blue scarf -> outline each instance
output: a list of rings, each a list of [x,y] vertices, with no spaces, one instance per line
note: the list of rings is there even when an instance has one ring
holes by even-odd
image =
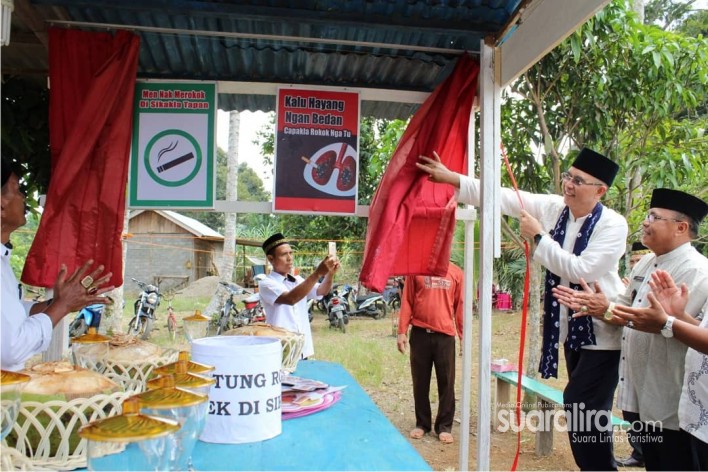
[[[545,281],[544,309],[543,345],[539,370],[543,378],[557,377],[559,350],[560,312],[560,304],[552,293],[552,288],[560,284],[560,277],[547,270]],[[568,309],[568,333],[565,345],[574,351],[585,345],[595,345],[596,343],[591,315],[572,319],[572,313]],[[603,212],[603,206],[598,202],[589,217],[584,222],[577,237],[573,250],[573,255],[580,255],[587,246],[590,237]],[[551,234],[554,239],[562,248],[565,236],[565,231],[569,215],[569,208],[565,206]],[[581,289],[580,284],[570,284],[570,288],[577,290]]]

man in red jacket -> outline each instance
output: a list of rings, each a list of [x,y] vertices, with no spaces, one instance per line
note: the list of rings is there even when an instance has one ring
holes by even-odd
[[[463,310],[463,272],[457,265],[450,263],[445,277],[427,276],[408,276],[405,281],[401,305],[397,342],[398,351],[405,354],[409,341],[407,333],[410,324],[410,360],[415,408],[416,426],[410,433],[411,438],[419,439],[432,430],[432,417],[429,396],[432,368],[435,367],[439,400],[438,411],[433,430],[441,442],[448,444],[454,441],[451,431],[455,412],[455,335],[462,337]]]

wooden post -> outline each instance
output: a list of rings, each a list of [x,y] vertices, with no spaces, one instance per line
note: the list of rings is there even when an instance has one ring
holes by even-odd
[[[551,455],[553,448],[553,427],[554,421],[552,420],[555,413],[555,405],[542,399],[540,399],[538,403],[538,407],[541,413],[541,422],[536,433],[536,449],[535,451],[537,456],[546,456]],[[551,418],[548,425],[544,424],[545,418]]]

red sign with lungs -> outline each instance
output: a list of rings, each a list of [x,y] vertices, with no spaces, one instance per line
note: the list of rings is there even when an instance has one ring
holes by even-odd
[[[359,118],[359,93],[342,91],[281,88],[278,95],[274,196],[273,212],[340,214],[352,214],[356,213],[357,193]]]

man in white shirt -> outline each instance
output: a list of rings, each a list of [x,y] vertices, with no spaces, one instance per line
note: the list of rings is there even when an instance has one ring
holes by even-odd
[[[291,274],[293,267],[293,251],[289,243],[281,233],[276,233],[263,242],[262,247],[273,269],[268,276],[259,283],[259,291],[266,315],[266,321],[273,326],[278,326],[293,332],[303,333],[305,340],[302,352],[302,358],[306,359],[314,354],[314,349],[307,307],[307,299],[314,298],[319,298],[330,292],[334,275],[339,267],[339,263],[335,256],[329,255],[320,263],[315,271],[306,279]],[[319,277],[324,277],[322,283],[318,283]]]
[[[611,426],[609,413],[588,418],[582,416],[610,411],[618,379],[617,370],[620,354],[620,328],[590,319],[581,325],[576,323],[567,309],[560,306],[551,294],[551,288],[559,284],[578,284],[581,279],[597,280],[605,292],[617,295],[624,287],[618,274],[619,259],[623,256],[628,230],[626,220],[616,212],[603,206],[600,201],[611,185],[618,170],[618,165],[604,156],[588,149],[582,149],[567,172],[562,173],[563,195],[545,195],[520,192],[523,208],[515,192],[510,189],[501,189],[501,213],[519,218],[522,235],[536,243],[533,259],[547,267],[544,318],[544,344],[540,369],[544,378],[557,375],[559,345],[563,345],[569,380],[564,392],[571,448],[576,462],[581,470],[616,470],[611,441]],[[436,159],[422,157],[417,167],[427,173],[432,181],[451,184],[459,189],[459,202],[479,205],[480,186],[478,180],[449,171],[435,154]]]
[[[644,308],[635,308],[619,305],[613,310],[613,314],[620,317],[626,322],[632,322],[635,330],[659,334],[669,325],[674,338],[688,346],[685,362],[685,375],[679,405],[678,415],[680,428],[690,434],[691,458],[693,462],[693,470],[708,470],[708,328],[708,299],[701,309],[697,319],[702,319],[699,325],[695,325],[692,316],[685,311],[689,292],[686,284],[677,287],[672,277],[665,271],[659,269],[652,273],[650,284],[652,292],[647,295],[650,305]]]
[[[0,367],[4,370],[13,371],[22,370],[26,361],[34,355],[46,351],[51,340],[53,327],[66,315],[85,306],[97,303],[105,303],[105,298],[100,296],[114,287],[100,287],[110,279],[110,273],[99,278],[104,269],[102,265],[90,272],[93,261],[90,260],[67,277],[67,269],[63,264],[53,289],[53,299],[37,303],[23,301],[21,286],[18,282],[10,263],[12,248],[10,241],[11,234],[26,223],[25,208],[25,197],[20,188],[20,179],[11,162],[2,156],[2,172],[1,201],[2,213],[0,223],[1,228],[0,265],[1,275]]]
[[[559,301],[575,311],[586,305],[586,312],[599,319],[625,326],[626,322],[611,313],[613,307],[608,300],[615,300],[619,306],[648,307],[651,275],[658,269],[668,272],[678,284],[685,284],[690,293],[685,310],[688,315],[682,320],[698,325],[697,317],[708,296],[708,260],[691,245],[691,241],[697,238],[699,225],[708,212],[708,204],[693,195],[672,189],[660,188],[653,191],[649,211],[642,225],[642,243],[652,251],[639,261],[630,275],[630,284],[624,294],[615,297],[590,290],[576,292],[564,287],[557,287]],[[678,412],[684,377],[684,368],[687,346],[675,339],[669,326],[659,334],[646,333],[631,329],[631,323],[624,331],[622,337],[622,358],[619,368],[619,383],[617,405],[621,410],[637,413],[643,423],[642,446],[647,470],[688,470],[692,468],[689,434],[681,429]]]

